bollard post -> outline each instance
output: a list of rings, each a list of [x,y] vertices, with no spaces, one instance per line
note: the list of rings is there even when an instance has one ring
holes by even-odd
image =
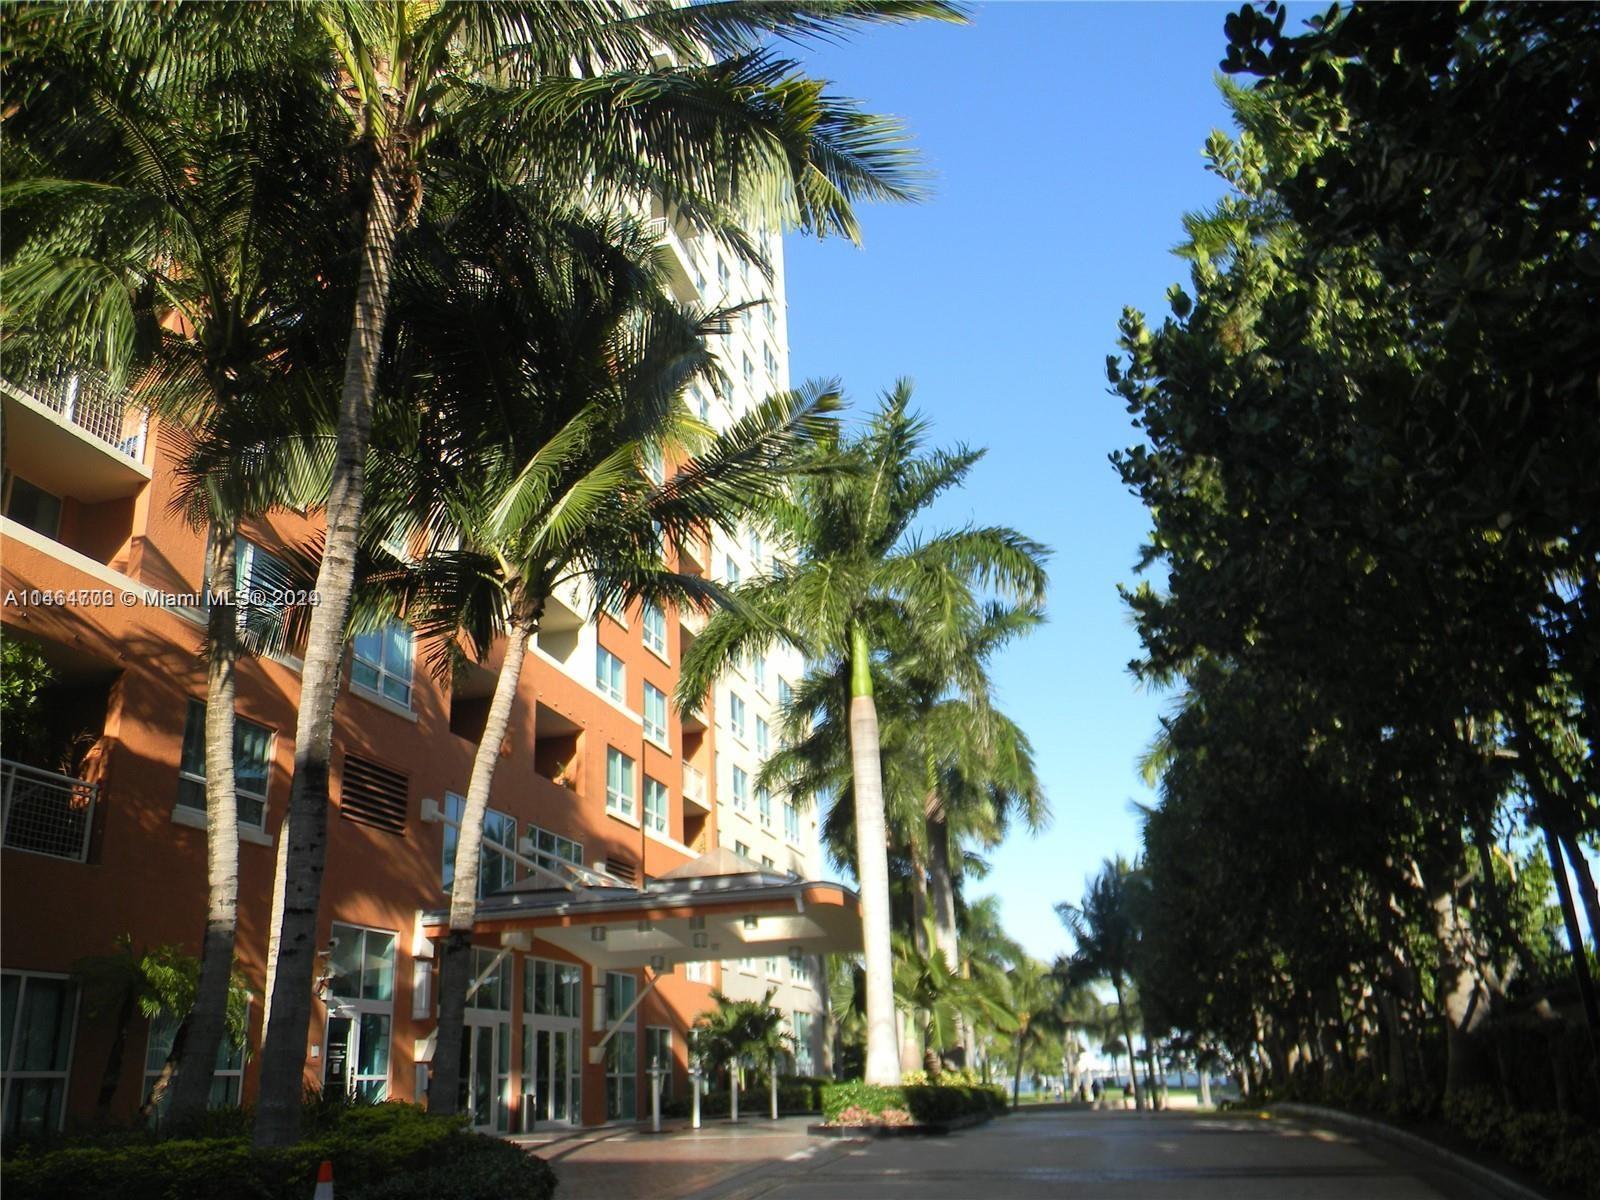
[[[700,1093],[701,1073],[699,1066],[695,1065],[690,1070],[690,1075],[692,1091],[692,1128],[698,1130],[701,1126],[701,1097]]]
[[[658,1134],[661,1130],[661,1086],[662,1068],[660,1062],[653,1062],[648,1071],[652,1083],[651,1108],[652,1132]]]
[[[730,1119],[732,1123],[737,1123],[738,1119],[739,1084],[739,1064],[735,1060],[730,1069],[731,1092],[730,1097]]]

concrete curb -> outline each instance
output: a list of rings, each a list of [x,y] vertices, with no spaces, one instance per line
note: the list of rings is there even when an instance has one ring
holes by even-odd
[[[1424,1138],[1378,1120],[1323,1107],[1292,1102],[1270,1104],[1265,1111],[1344,1128],[1387,1142],[1472,1179],[1475,1183],[1510,1200],[1550,1200],[1548,1194],[1534,1190],[1491,1169]]]

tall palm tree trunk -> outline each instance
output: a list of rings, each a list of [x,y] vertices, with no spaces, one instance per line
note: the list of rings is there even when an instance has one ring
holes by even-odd
[[[1597,892],[1595,881],[1577,840],[1570,831],[1570,827],[1564,827],[1558,834],[1558,840],[1565,852],[1586,916],[1592,946],[1600,952],[1600,892]]]
[[[213,598],[208,611],[208,660],[205,735],[208,907],[197,988],[172,1092],[170,1122],[177,1127],[196,1119],[208,1105],[218,1048],[225,1031],[238,913],[238,853],[239,837],[234,755],[236,670],[239,646],[237,598],[219,604],[217,596],[232,596],[236,587],[236,521],[213,520],[208,534],[206,579]]]
[[[285,840],[282,922],[279,930],[270,1016],[264,1039],[255,1145],[262,1147],[290,1144],[298,1135],[322,879],[325,868],[334,707],[339,692],[346,628],[353,589],[373,398],[387,314],[398,215],[386,143],[375,148],[354,312],[340,400],[335,458],[326,512],[326,535],[317,581],[320,603],[312,612],[303,662],[293,781],[288,813],[279,835]]]
[[[878,723],[871,678],[870,648],[863,628],[852,627],[852,688],[850,727],[857,849],[857,871],[861,892],[866,990],[866,1041],[865,1082],[893,1087],[901,1081],[896,1034],[886,829]]]
[[[1117,1000],[1119,1020],[1124,1036],[1124,1041],[1130,1062],[1130,1082],[1133,1088],[1136,1109],[1140,1110],[1144,1109],[1144,1096],[1138,1080],[1138,1066],[1135,1055],[1135,1049],[1131,1034],[1131,1026],[1127,1017],[1122,984],[1119,978],[1113,977],[1113,985]]]
[[[538,628],[536,622],[511,632],[474,762],[456,845],[450,903],[449,930],[443,944],[440,968],[439,1015],[428,1100],[429,1112],[454,1114],[459,1103],[460,1055],[472,959],[472,936],[479,889],[483,827],[497,764],[510,724],[529,640]]]
[[[1015,1064],[1013,1086],[1013,1108],[1019,1107],[1020,1101],[1020,1082],[1023,1070],[1023,1032],[1019,1030],[1016,1038],[1015,1051]]]
[[[930,897],[934,920],[936,948],[943,952],[947,964],[961,964],[957,931],[953,879],[950,862],[950,839],[948,823],[940,816],[930,816],[926,823],[928,845]],[[955,1021],[955,1041],[960,1049],[962,1067],[969,1064],[971,1031],[969,1019],[963,1014],[958,1014]]]

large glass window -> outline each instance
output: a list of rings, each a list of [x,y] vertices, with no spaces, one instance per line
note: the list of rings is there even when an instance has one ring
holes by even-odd
[[[647,682],[644,685],[643,725],[645,738],[664,750],[670,750],[667,719],[668,706],[666,693]]]
[[[577,965],[529,958],[524,975],[524,1011],[531,1014],[578,1018],[582,1016],[581,995],[581,968]]]
[[[291,590],[293,582],[286,562],[246,538],[236,538],[235,557],[235,603],[236,621],[240,630],[264,635],[283,624],[285,612],[281,593]]]
[[[516,881],[516,863],[507,852],[516,850],[517,836],[517,822],[508,814],[490,808],[485,814],[479,864],[478,899],[508,886]],[[449,891],[453,884],[455,860],[459,841],[459,830],[447,822],[444,827],[441,879],[442,890]],[[446,816],[458,827],[464,820],[466,799],[455,793],[446,793]]]
[[[724,573],[726,582],[730,585],[737,586],[740,581],[740,570],[736,561],[729,555],[724,556]]]
[[[331,927],[333,945],[327,961],[329,1014],[324,1055],[325,1088],[379,1102],[388,1097],[394,981],[397,935],[393,932],[335,923]]]
[[[390,621],[380,629],[360,634],[354,639],[351,675],[353,684],[407,708],[411,706],[414,648],[412,630],[402,622]]]
[[[623,1014],[628,1012],[637,997],[637,980],[633,975],[607,971],[605,987],[607,1027],[616,1029],[606,1046],[606,1106],[608,1119],[633,1120],[637,1114],[637,1015],[629,1014],[626,1024],[622,1022]]]
[[[5,516],[45,536],[53,539],[57,537],[62,506],[60,498],[16,476],[11,476]]]
[[[666,785],[647,775],[644,780],[644,815],[646,828],[666,835],[669,828],[669,812],[670,806],[669,791]]]
[[[77,1004],[77,989],[71,980],[59,977],[9,972],[0,977],[0,1080],[3,1084],[4,1133],[36,1134],[61,1129]]]
[[[246,1048],[234,1044],[225,1033],[218,1046],[209,1101],[211,1109],[237,1107],[241,1101],[242,1079]],[[141,1098],[147,1098],[162,1072],[170,1054],[180,1022],[180,1018],[163,1012],[151,1020],[147,1042]],[[172,1095],[169,1089],[157,1114],[161,1115]]]
[[[786,801],[784,805],[784,820],[785,836],[789,843],[799,845],[801,836],[799,814],[795,804]]]
[[[753,679],[758,693],[764,696],[767,694],[767,664],[764,654],[755,654],[752,659],[753,673]]]
[[[642,632],[643,644],[657,655],[665,659],[667,655],[667,625],[665,613],[660,607],[647,601],[642,607]]]
[[[634,773],[635,767],[634,760],[613,747],[607,747],[607,782],[606,805],[608,811],[630,820],[636,819],[636,798]]]
[[[777,680],[777,692],[780,705],[787,706],[793,701],[793,691],[792,686],[787,679],[779,676]]]
[[[734,764],[731,768],[731,789],[734,806],[738,811],[747,811],[749,806],[749,775],[743,768]]]
[[[770,752],[770,729],[765,719],[757,716],[755,724],[755,742],[757,752],[764,760]]]
[[[603,647],[597,647],[596,687],[601,694],[620,704],[625,703],[625,674],[624,665],[621,660]]]
[[[770,828],[772,824],[772,803],[770,791],[767,787],[757,786],[756,791],[756,796],[759,818],[761,826]]]
[[[332,995],[343,1000],[392,1001],[396,937],[395,933],[335,923],[331,932],[335,943],[329,956],[328,967],[331,976],[329,986]]]
[[[487,1011],[509,1011],[511,1007],[511,956],[493,948],[474,947],[472,953],[471,979],[468,983],[481,980],[476,989],[467,999],[467,1007]]]
[[[529,825],[528,836],[537,851],[576,865],[583,865],[583,848],[581,843],[554,833],[535,825]]]
[[[736,693],[729,691],[729,723],[731,731],[740,741],[744,741],[747,735],[747,709],[746,702]]]
[[[271,729],[236,717],[234,738],[235,786],[239,823],[259,829],[264,828],[273,734]],[[188,703],[181,755],[177,803],[184,807],[206,811],[205,730],[206,704],[191,698]]]

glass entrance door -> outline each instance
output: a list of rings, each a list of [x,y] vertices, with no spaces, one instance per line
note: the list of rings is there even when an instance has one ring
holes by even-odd
[[[461,1049],[459,1096],[460,1111],[469,1114],[472,1127],[479,1130],[509,1131],[509,1042],[510,1026],[508,1022],[474,1019],[479,1015],[469,1011]]]
[[[524,1021],[522,1065],[522,1126],[524,1132],[532,1131],[542,1124],[578,1124],[581,1118],[581,1066],[579,1029],[575,1022]]]

